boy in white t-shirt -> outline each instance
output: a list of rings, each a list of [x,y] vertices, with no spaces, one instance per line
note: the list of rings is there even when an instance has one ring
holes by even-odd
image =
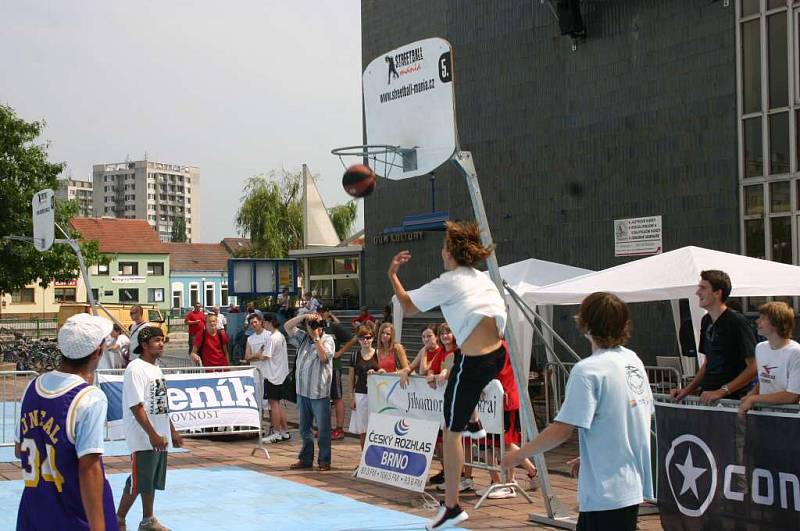
[[[800,398],[800,344],[790,339],[795,323],[795,315],[793,309],[783,302],[770,302],[759,307],[758,332],[768,340],[757,344],[755,351],[758,381],[754,389],[743,398],[738,412],[745,413],[757,403],[768,404],[796,404]]]
[[[167,465],[167,451],[170,446],[182,447],[183,441],[169,418],[169,413],[166,382],[163,373],[156,363],[163,351],[164,335],[160,328],[147,326],[139,332],[136,353],[139,357],[130,362],[123,376],[123,425],[127,442],[132,455],[133,470],[126,483],[117,512],[117,516],[121,529],[125,524],[125,517],[140,493],[142,498],[143,518],[139,526],[139,530],[168,531],[155,517],[153,513],[155,490],[164,490]]]
[[[646,372],[637,354],[622,346],[629,335],[630,324],[628,308],[618,297],[609,293],[599,292],[590,295],[583,300],[576,320],[581,331],[591,343],[592,354],[575,365],[570,374],[566,389],[565,400],[555,420],[534,439],[520,449],[507,452],[502,463],[503,468],[510,469],[520,464],[524,458],[553,449],[569,439],[574,429],[578,427],[580,456],[571,462],[574,476],[578,472],[579,517],[576,530],[601,530],[632,531],[636,529],[639,504],[645,499],[654,499],[650,453],[650,425],[654,404]]]

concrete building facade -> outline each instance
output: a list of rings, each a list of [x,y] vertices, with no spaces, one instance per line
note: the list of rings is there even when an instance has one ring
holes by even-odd
[[[95,216],[108,216],[117,218],[146,220],[164,242],[171,241],[172,226],[178,218],[184,218],[188,242],[197,241],[199,233],[199,213],[198,208],[200,173],[197,167],[156,162],[147,160],[93,165],[94,204],[93,202]]]
[[[93,217],[94,213],[93,196],[93,181],[65,178],[67,179],[59,179],[59,186],[55,192],[56,199],[61,201],[70,200],[76,200],[79,206],[79,215],[83,217]]]
[[[581,2],[588,37],[573,50],[571,39],[562,36],[550,2],[418,0],[401,3],[362,1],[362,46],[364,66],[384,52],[426,37],[443,37],[452,44],[458,133],[461,148],[473,154],[501,265],[532,257],[597,270],[631,260],[615,256],[613,220],[662,215],[664,251],[692,245],[798,264],[798,163],[797,128],[800,123],[800,71],[795,43],[800,35],[797,6],[791,2],[751,1],[715,2],[640,0],[625,2]],[[416,287],[441,273],[441,233],[425,232],[419,238],[396,241],[381,238],[384,228],[398,225],[404,216],[432,211],[430,177],[425,176],[399,181],[381,180],[373,194],[365,200],[365,295],[369,306],[385,305],[392,292],[384,272],[396,251],[410,248],[415,258],[400,273],[407,288]],[[676,353],[675,336],[667,304],[633,305],[635,333],[630,345],[647,351],[646,359]],[[451,219],[474,218],[466,185],[452,167],[444,166],[435,172],[436,210],[447,210]],[[558,331],[575,339],[571,308],[555,313]],[[764,300],[743,301],[747,310]]]

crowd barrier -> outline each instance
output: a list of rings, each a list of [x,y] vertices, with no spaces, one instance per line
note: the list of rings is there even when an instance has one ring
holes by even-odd
[[[503,422],[503,391],[499,381],[493,380],[484,390],[483,397],[478,406],[482,423],[487,432],[487,438],[474,441],[468,438],[463,439],[465,462],[465,466],[496,473],[501,477],[501,483],[491,485],[476,503],[474,507],[478,509],[491,492],[506,487],[511,488],[521,493],[529,503],[533,502],[527,491],[514,480],[510,480],[500,464],[505,454],[505,444]],[[424,377],[416,375],[409,376],[409,385],[404,389],[399,386],[399,376],[387,374],[373,374],[368,377],[368,397],[370,413],[387,413],[402,417],[435,421],[443,427],[444,423],[443,415],[444,385],[432,390]]]
[[[567,383],[569,376],[569,372],[576,363],[560,363],[550,362],[545,365],[544,375],[546,423],[549,424],[555,417],[563,402]],[[674,388],[682,388],[681,375],[675,367],[645,366],[651,389],[654,394],[667,393]]]
[[[2,420],[2,433],[0,433],[0,447],[9,446],[13,446],[15,442],[14,440],[15,430],[20,418],[21,406],[24,392],[31,380],[39,374],[34,371],[0,371],[0,401],[2,405],[0,408],[0,417]]]
[[[224,384],[227,372],[253,371],[253,381],[254,389],[251,393],[245,389],[248,397],[252,397],[258,412],[258,426],[239,425],[234,422],[222,424],[217,423],[213,427],[197,428],[179,428],[173,417],[177,430],[185,437],[208,437],[253,434],[257,435],[258,441],[257,445],[251,452],[251,456],[259,451],[263,452],[266,458],[271,458],[263,442],[263,426],[261,420],[263,416],[263,378],[259,369],[255,367],[245,366],[203,367],[191,366],[193,367],[179,367],[161,368],[167,381],[168,400],[174,403],[178,398],[175,391],[170,393],[170,380],[191,380],[192,374],[200,379],[211,377],[217,378],[217,383]],[[111,403],[113,396],[103,383],[120,382],[124,369],[106,369],[95,371],[95,383],[100,386],[109,398],[109,418],[112,418]],[[192,393],[199,401],[201,397],[217,401],[235,398],[231,393],[240,392],[236,385],[231,392],[227,387],[220,388],[206,385]],[[106,440],[119,440],[119,430],[109,429],[109,422],[106,433]],[[170,403],[170,415],[178,414],[174,406]],[[188,400],[182,399],[182,403]]]
[[[667,531],[705,528],[710,521],[718,530],[755,529],[786,530],[800,528],[800,454],[795,443],[800,437],[800,407],[796,405],[757,405],[745,415],[739,414],[740,401],[724,399],[708,405],[700,403],[698,396],[689,396],[677,404],[665,394],[656,394],[656,414],[657,444],[654,451],[658,472],[655,478],[662,527]]]

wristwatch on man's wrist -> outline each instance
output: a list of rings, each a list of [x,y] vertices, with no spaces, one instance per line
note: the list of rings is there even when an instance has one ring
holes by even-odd
[[[731,393],[727,384],[724,385],[719,388],[725,393],[725,397],[726,396]]]

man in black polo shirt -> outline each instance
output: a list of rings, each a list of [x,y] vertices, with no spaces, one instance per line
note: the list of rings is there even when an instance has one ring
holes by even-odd
[[[754,332],[743,315],[727,307],[725,302],[731,291],[731,282],[727,273],[717,270],[702,271],[697,293],[700,307],[709,312],[702,318],[699,351],[706,355],[705,360],[691,383],[683,389],[672,389],[671,396],[678,401],[700,389],[700,401],[707,404],[723,398],[739,399],[748,391],[757,374],[754,353],[756,338]]]

